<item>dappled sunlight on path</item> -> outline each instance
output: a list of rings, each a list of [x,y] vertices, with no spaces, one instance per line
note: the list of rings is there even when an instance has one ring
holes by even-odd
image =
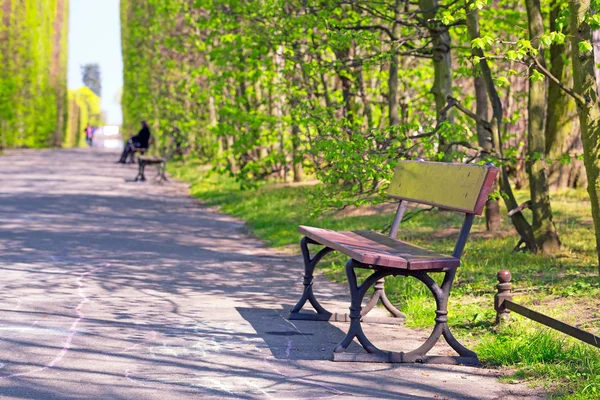
[[[137,167],[114,165],[115,154],[83,150],[16,151],[0,157],[0,300],[0,397],[38,399],[76,399],[321,398],[360,398],[421,399],[440,398],[504,399],[529,393],[526,388],[498,383],[493,371],[463,367],[333,363],[329,361],[333,347],[343,338],[347,325],[286,320],[287,312],[300,295],[302,269],[301,258],[275,252],[244,233],[243,223],[206,209],[187,196],[186,186],[176,182],[162,184],[126,182],[135,176]],[[365,329],[374,342],[395,350],[410,350],[428,333],[414,332],[398,326],[366,325]],[[348,306],[345,286],[318,280],[314,289],[328,309],[344,312]],[[446,345],[436,349],[441,355],[449,350]]]

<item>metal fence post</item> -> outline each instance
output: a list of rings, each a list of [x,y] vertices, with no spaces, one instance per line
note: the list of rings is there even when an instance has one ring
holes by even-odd
[[[496,324],[508,323],[510,316],[510,310],[505,307],[504,302],[506,300],[512,300],[512,295],[511,291],[512,287],[511,279],[511,275],[510,271],[506,270],[500,270],[497,275],[498,283],[496,287],[497,289],[497,293],[494,299],[494,307],[496,311]]]

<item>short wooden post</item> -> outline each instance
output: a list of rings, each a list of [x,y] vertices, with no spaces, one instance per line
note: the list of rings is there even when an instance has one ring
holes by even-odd
[[[497,277],[499,283],[497,285],[497,293],[494,299],[494,307],[496,311],[496,324],[508,323],[510,316],[510,310],[505,307],[504,302],[506,300],[512,300],[512,295],[511,291],[512,287],[511,279],[512,279],[510,271],[506,270],[502,270],[498,272]]]

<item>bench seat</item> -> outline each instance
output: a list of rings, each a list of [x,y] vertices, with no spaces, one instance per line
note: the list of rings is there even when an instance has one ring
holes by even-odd
[[[461,262],[458,258],[436,253],[403,241],[397,240],[373,231],[337,231],[305,226],[300,226],[298,231],[312,240],[342,253],[363,264],[409,270],[432,271],[444,271],[457,268]]]

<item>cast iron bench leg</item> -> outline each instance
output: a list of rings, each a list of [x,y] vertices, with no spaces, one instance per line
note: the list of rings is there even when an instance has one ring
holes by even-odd
[[[134,180],[136,183],[139,179],[141,181],[145,181],[146,179],[144,174],[145,164],[143,161],[138,159],[138,174]]]
[[[333,251],[333,249],[326,247],[322,249],[311,259],[308,244],[320,244],[307,237],[303,237],[300,244],[303,256],[305,267],[304,282],[304,291],[302,296],[298,303],[291,309],[289,319],[292,320],[304,320],[327,321],[334,319],[338,316],[329,312],[323,307],[320,304],[316,299],[313,292],[312,285],[314,277],[313,275],[315,267],[325,255]],[[301,313],[300,311],[308,300],[317,313]]]
[[[362,285],[358,286],[354,269],[358,263],[351,259],[346,265],[346,272],[350,286],[351,298],[350,314],[351,322],[347,335],[334,350],[333,361],[360,362],[456,364],[479,365],[479,361],[475,353],[467,349],[454,338],[449,329],[447,322],[447,310],[448,298],[456,270],[451,270],[446,273],[441,289],[427,273],[406,271],[390,269],[378,269],[364,281]],[[432,293],[436,302],[436,311],[435,326],[429,338],[418,348],[410,352],[398,352],[383,351],[374,346],[366,337],[362,329],[360,312],[362,308],[362,300],[370,287],[380,279],[386,276],[399,274],[414,276],[426,285]],[[426,355],[439,340],[442,335],[459,356],[430,356]],[[347,353],[347,348],[356,337],[367,353]]]
[[[386,309],[392,314],[393,318],[398,318],[400,322],[404,321],[406,317],[404,313],[400,312],[389,300],[386,295],[385,290],[385,278],[380,278],[382,279],[377,280],[374,286],[374,291],[372,296],[365,307],[364,307],[360,315],[366,316],[377,304],[380,299]],[[371,322],[372,318],[368,317],[364,317],[363,321],[367,322]]]
[[[141,160],[138,160],[138,173],[135,178],[134,181],[135,182],[143,178],[143,164]]]
[[[304,293],[299,301],[290,312],[289,320],[296,320],[329,321],[343,322],[347,322],[351,320],[348,314],[332,313],[323,308],[314,296],[312,283],[314,278],[314,270],[317,265],[325,255],[333,251],[333,249],[326,247],[319,251],[311,260],[308,244],[321,244],[305,236],[301,241],[300,245],[302,252],[305,266],[304,285]],[[362,310],[361,314],[363,322],[371,323],[390,324],[397,324],[404,321],[405,315],[395,308],[388,300],[384,290],[384,279],[382,278],[376,282],[373,295],[366,307]],[[380,299],[384,305],[392,314],[394,318],[380,317],[367,317],[368,312],[372,310]],[[301,313],[301,311],[308,300],[317,313]]]
[[[164,181],[168,181],[168,180],[166,176],[166,163],[162,162],[158,164],[157,169],[158,170],[157,179],[160,182]]]

